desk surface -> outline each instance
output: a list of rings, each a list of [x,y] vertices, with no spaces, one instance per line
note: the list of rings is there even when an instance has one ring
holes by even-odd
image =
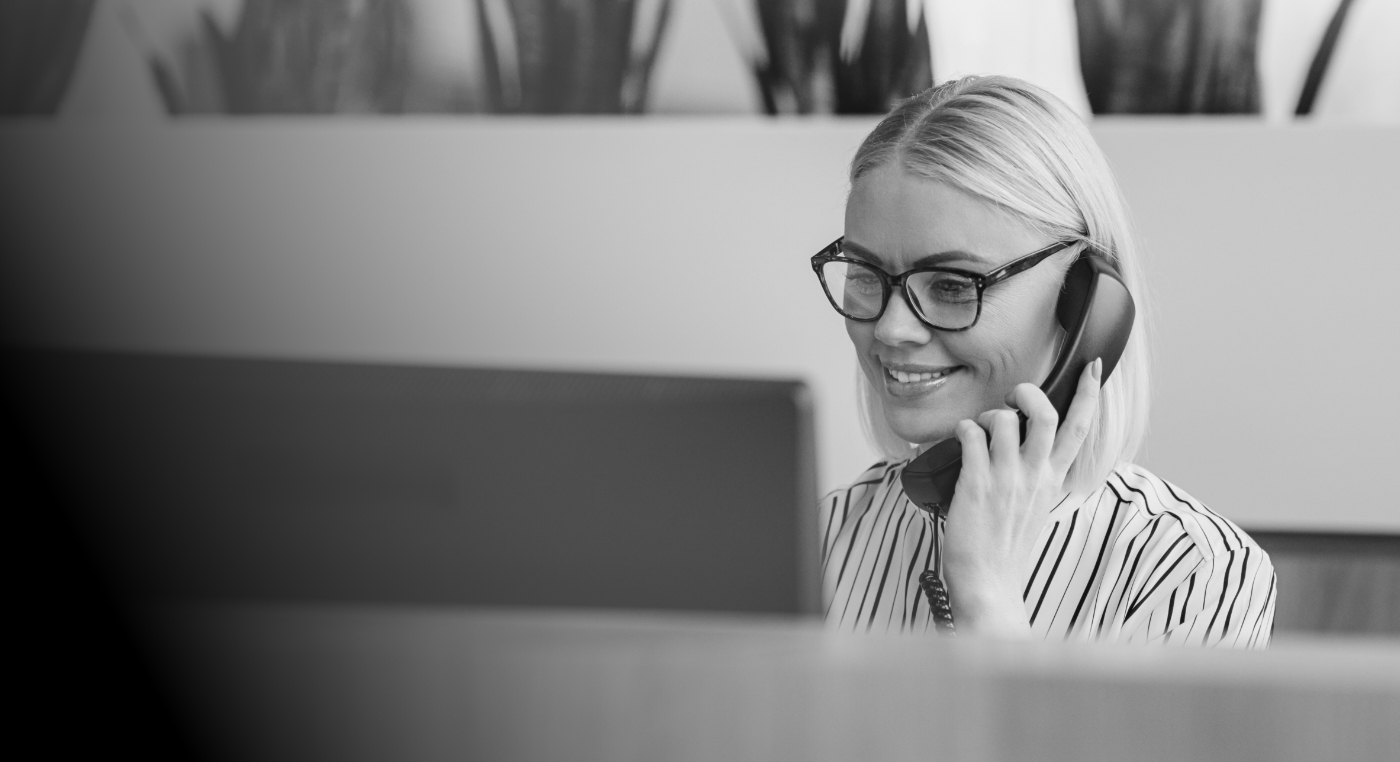
[[[860,760],[937,759],[1334,760],[1395,758],[1400,741],[1400,641],[1292,641],[1264,653],[1000,643],[913,637],[855,637],[827,632],[814,623],[778,619],[615,613],[326,606],[202,605],[163,606],[149,612],[149,636],[173,685],[210,747],[229,759],[290,760]]]

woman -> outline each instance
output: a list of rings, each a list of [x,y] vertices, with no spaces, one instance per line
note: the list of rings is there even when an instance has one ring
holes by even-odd
[[[920,631],[934,628],[932,601],[946,588],[955,632],[1007,637],[1265,647],[1271,635],[1275,587],[1270,559],[1244,532],[1180,489],[1132,463],[1147,424],[1147,352],[1142,275],[1124,204],[1104,158],[1079,118],[1057,99],[1029,83],[1002,77],[971,77],[941,85],[900,104],[866,139],[852,162],[844,236],[814,260],[855,347],[867,430],[887,458],[821,501],[824,601],[828,622],[847,630]],[[1054,311],[1070,264],[1095,250],[1115,264],[1137,305],[1137,319],[1120,362],[1100,390],[1101,361],[1086,367],[1063,423],[1037,384],[1047,376],[1064,337]],[[916,506],[904,495],[900,473],[914,455],[951,436],[962,443],[963,466],[946,519]],[[986,275],[1017,262],[974,296],[964,317],[941,315],[921,290],[945,287],[930,276],[883,290],[871,266],[884,271],[886,283],[915,268],[944,267]],[[859,315],[847,314],[856,288],[871,307]],[[1023,444],[1017,410],[1028,420]]]

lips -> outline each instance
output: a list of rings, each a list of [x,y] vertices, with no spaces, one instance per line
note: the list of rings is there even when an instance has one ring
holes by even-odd
[[[946,368],[929,371],[907,371],[891,368],[886,365],[885,369],[887,377],[899,383],[915,383],[939,380],[952,373],[957,368]]]
[[[918,398],[936,391],[946,384],[949,378],[962,370],[962,366],[932,366],[901,363],[891,364],[881,363],[886,391],[889,396],[896,398]]]

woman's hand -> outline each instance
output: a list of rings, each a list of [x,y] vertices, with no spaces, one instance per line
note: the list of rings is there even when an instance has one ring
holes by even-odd
[[[1021,383],[1007,396],[1007,404],[1025,413],[1029,421],[1025,443],[1020,443],[1020,426],[1016,409],[997,409],[982,414],[977,421],[960,421],[956,433],[961,443],[963,464],[947,519],[943,555],[950,602],[959,631],[1003,637],[1026,637],[1030,633],[1022,592],[1035,544],[1052,508],[1062,499],[1064,480],[1089,431],[1099,400],[1101,361],[1097,359],[1085,369],[1062,426],[1058,426],[1058,414],[1044,393],[1033,384]]]

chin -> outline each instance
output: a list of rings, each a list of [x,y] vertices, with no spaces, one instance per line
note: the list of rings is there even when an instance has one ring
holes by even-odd
[[[911,420],[903,416],[895,418],[886,417],[886,422],[895,435],[904,440],[913,444],[920,445],[932,444],[954,436],[956,427],[956,421],[935,420],[919,419]]]

